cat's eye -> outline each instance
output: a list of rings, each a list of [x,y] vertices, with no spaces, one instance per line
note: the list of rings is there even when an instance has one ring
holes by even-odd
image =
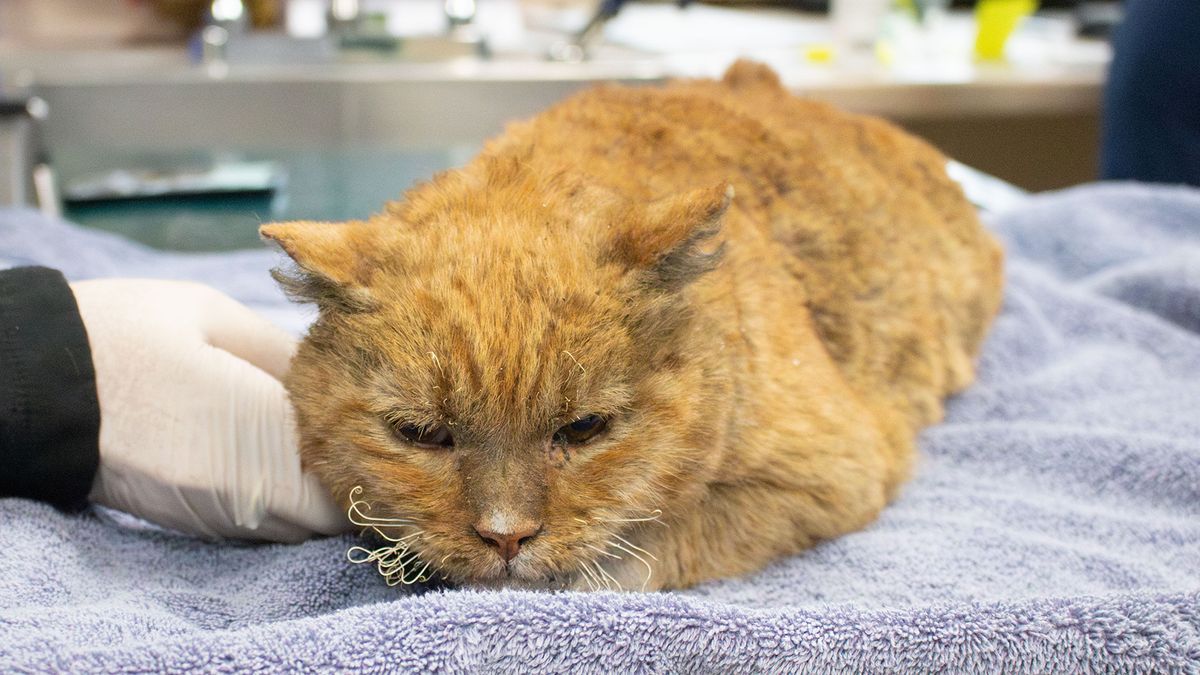
[[[448,428],[444,425],[440,424],[424,427],[408,423],[397,423],[392,425],[393,433],[400,439],[420,447],[429,448],[449,448],[454,446],[453,436]]]
[[[585,443],[601,433],[607,428],[608,421],[605,417],[595,414],[590,414],[560,428],[554,433],[553,442],[560,445]]]

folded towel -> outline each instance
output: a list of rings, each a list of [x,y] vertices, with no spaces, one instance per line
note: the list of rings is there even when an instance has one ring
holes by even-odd
[[[94,671],[191,669],[704,672],[935,672],[1143,672],[1200,671],[1200,190],[1099,184],[1036,197],[990,220],[1009,252],[1006,303],[981,357],[978,383],[949,403],[946,422],[924,432],[915,478],[874,525],[742,578],[712,582],[683,592],[595,594],[388,588],[373,570],[345,562],[350,535],[292,546],[216,544],[120,525],[101,514],[63,515],[44,505],[16,499],[0,500],[0,669]],[[0,266],[32,261],[61,268],[71,279],[113,275],[188,278],[209,282],[296,331],[312,314],[285,303],[265,272],[278,258],[266,251],[216,255],[168,255],[26,212],[0,212]]]

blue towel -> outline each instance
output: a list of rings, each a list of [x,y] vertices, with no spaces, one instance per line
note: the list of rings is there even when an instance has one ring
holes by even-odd
[[[1200,672],[1200,190],[1102,184],[1034,198],[989,220],[1009,248],[1009,283],[1004,308],[983,351],[978,384],[950,402],[946,422],[923,433],[916,476],[875,524],[748,576],[669,593],[592,594],[388,588],[373,570],[345,562],[351,535],[292,546],[209,543],[151,530],[126,528],[103,514],[64,515],[33,501],[0,500],[0,670],[348,670],[623,672],[937,672]],[[286,305],[265,273],[277,257],[266,251],[206,256],[165,254],[24,212],[0,214],[0,265],[34,262],[60,267],[72,279],[120,274],[195,279],[211,283],[296,331],[304,325],[307,310]]]

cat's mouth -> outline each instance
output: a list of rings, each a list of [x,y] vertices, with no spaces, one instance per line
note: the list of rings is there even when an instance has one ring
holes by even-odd
[[[491,550],[480,551],[471,571],[460,581],[464,584],[484,588],[517,588],[535,590],[630,591],[645,591],[651,588],[658,558],[651,552],[632,542],[627,535],[609,533],[598,538],[594,536],[574,542],[548,542],[544,548],[532,546],[504,564]],[[569,551],[566,555],[555,555],[552,551]]]
[[[362,498],[362,487],[355,487],[350,494],[350,505],[347,512],[349,520],[377,539],[372,545],[355,544],[347,552],[347,559],[354,564],[372,564],[389,585],[408,585],[422,583],[438,577],[454,583],[484,587],[565,588],[564,576],[547,573],[545,566],[538,564],[529,550],[523,551],[506,562],[492,550],[471,545],[465,548],[457,546],[439,558],[436,544],[429,531],[410,519],[374,515],[370,504]]]
[[[356,563],[373,562],[389,585],[420,583],[438,578],[455,585],[489,589],[624,591],[646,591],[653,577],[652,563],[657,561],[653,554],[631,543],[611,552],[590,542],[574,546],[581,554],[565,559],[546,559],[543,552],[532,547],[506,562],[489,549],[474,550],[465,555],[439,555],[439,548],[433,540],[388,541],[376,550],[357,545],[350,550],[349,560]]]
[[[560,590],[578,586],[577,579],[584,573],[577,571],[585,563],[570,559],[555,558],[552,551],[562,549],[561,544],[548,542],[546,546],[530,546],[506,562],[490,548],[475,549],[460,565],[453,565],[441,570],[448,580],[466,586],[481,588],[513,588],[529,590]],[[451,558],[446,562],[460,562]]]
[[[535,590],[647,590],[651,583],[658,557],[616,530],[619,526],[658,521],[662,512],[655,510],[645,517],[576,519],[588,535],[571,542],[541,540],[526,547],[507,560],[482,542],[438,536],[408,519],[373,516],[368,503],[360,498],[362,490],[357,486],[351,493],[348,515],[351,522],[375,534],[382,542],[377,547],[353,546],[346,552],[350,563],[372,563],[389,585],[422,583],[437,577],[456,584],[487,588],[517,588]]]

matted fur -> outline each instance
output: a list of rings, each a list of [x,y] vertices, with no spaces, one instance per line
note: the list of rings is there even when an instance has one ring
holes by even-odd
[[[943,398],[972,381],[972,360],[1001,300],[1002,256],[933,148],[884,122],[792,97],[766,67],[739,61],[721,81],[680,81],[661,88],[599,87],[574,96],[529,121],[513,125],[464,168],[439,175],[365,222],[276,224],[262,229],[298,263],[288,288],[319,303],[321,313],[300,348],[287,384],[298,413],[304,461],[344,503],[358,484],[377,513],[414,523],[413,551],[436,572],[455,582],[579,588],[665,588],[756,570],[772,560],[872,522],[909,472],[917,430],[941,419]],[[542,526],[507,566],[474,528],[499,522]],[[559,447],[550,440],[557,427],[592,413],[611,418],[607,432],[583,446]],[[450,426],[456,447],[426,450],[394,436],[392,423]]]

